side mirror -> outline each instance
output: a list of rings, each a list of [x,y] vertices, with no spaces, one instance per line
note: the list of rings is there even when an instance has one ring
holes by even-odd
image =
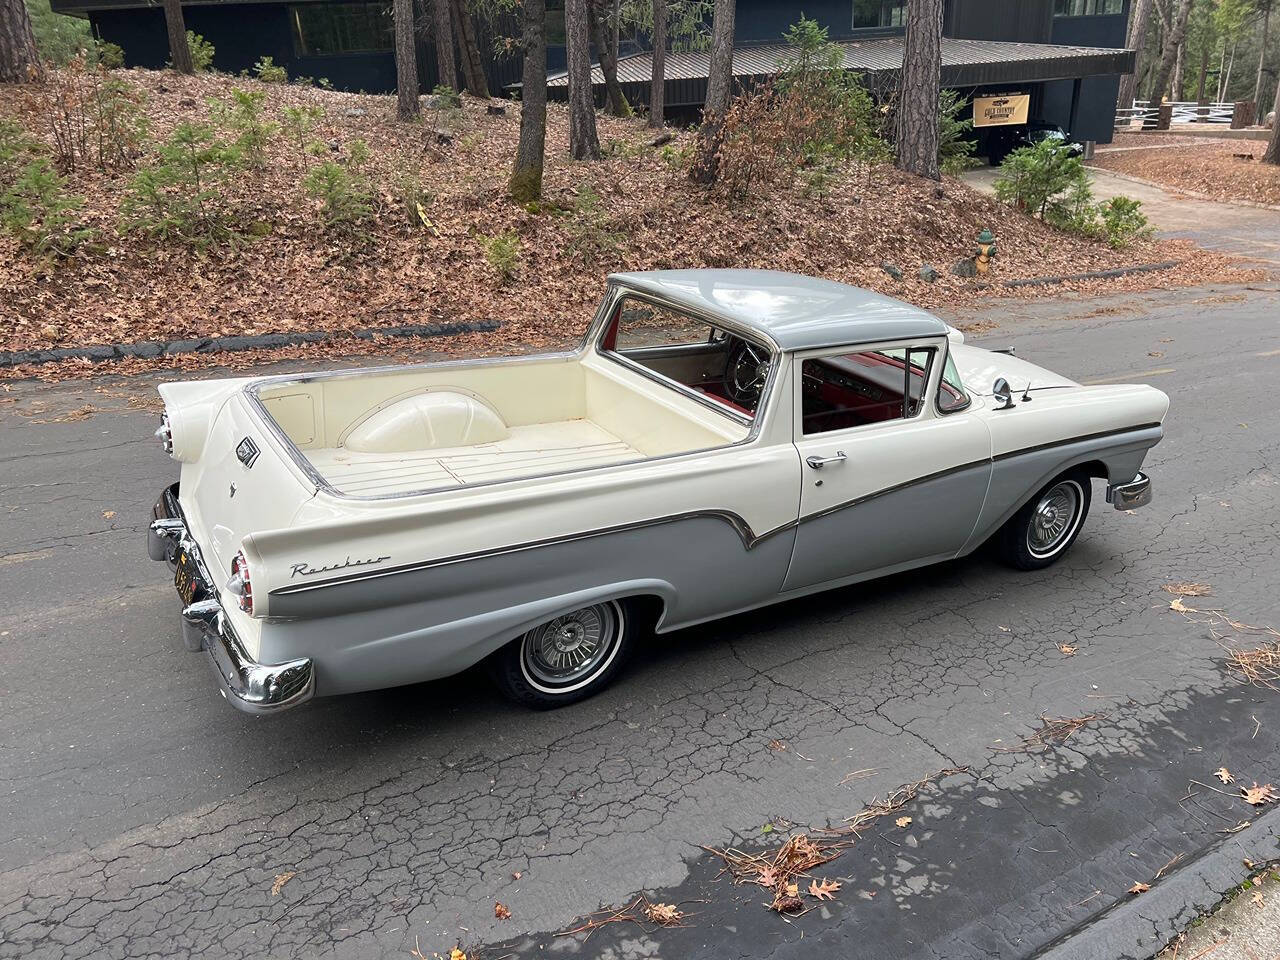
[[[1011,389],[1008,382],[1005,378],[1001,377],[996,379],[993,385],[993,396],[1001,405],[996,409],[1008,409],[1014,406],[1011,395]]]

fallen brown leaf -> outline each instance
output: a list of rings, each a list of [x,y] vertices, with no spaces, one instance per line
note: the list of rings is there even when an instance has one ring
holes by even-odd
[[[1256,891],[1251,899],[1251,901],[1256,907],[1261,908],[1266,904],[1262,893]]]
[[[1196,609],[1188,606],[1183,603],[1181,597],[1176,597],[1170,604],[1170,609],[1180,613],[1194,612],[1198,612]]]
[[[278,896],[286,884],[297,875],[297,871],[289,871],[275,876],[271,889],[271,896]]]
[[[664,926],[673,926],[678,924],[683,920],[684,914],[675,904],[655,903],[645,903],[645,914],[649,921]]]
[[[1142,882],[1135,882],[1133,886],[1128,889],[1127,892],[1133,895],[1138,895],[1146,892],[1150,890],[1150,885]]]
[[[1224,784],[1232,782],[1235,779],[1226,767],[1221,767],[1213,774]]]
[[[894,821],[899,828],[907,828],[912,822],[912,818],[909,816],[901,816]]]
[[[1255,780],[1251,788],[1241,787],[1241,796],[1247,803],[1257,806],[1272,802],[1276,799],[1274,788],[1270,783],[1260,786]]]
[[[1162,589],[1171,594],[1178,596],[1204,596],[1211,593],[1211,587],[1207,584],[1195,582],[1173,582],[1164,584]]]
[[[809,894],[819,900],[834,900],[834,895],[842,886],[841,882],[824,879],[820,881],[816,880],[812,880],[808,889]]]
[[[116,511],[110,510],[106,510],[108,511],[103,511],[102,515],[104,519],[113,519],[116,515]]]
[[[1067,644],[1058,644],[1058,650],[1065,656],[1072,656],[1076,653],[1078,648],[1076,646]]]
[[[500,902],[495,902],[494,913],[496,918],[502,920],[510,919],[511,915],[510,909]]]

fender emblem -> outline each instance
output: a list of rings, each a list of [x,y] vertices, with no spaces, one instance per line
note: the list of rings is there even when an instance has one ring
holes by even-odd
[[[252,439],[246,436],[240,442],[236,448],[236,456],[247,468],[251,468],[259,455],[260,451]]]
[[[301,576],[306,577],[351,568],[379,564],[391,558],[387,556],[380,556],[375,558],[359,559],[352,560],[348,555],[344,562],[315,567],[306,562],[294,563],[291,568],[290,578]]]

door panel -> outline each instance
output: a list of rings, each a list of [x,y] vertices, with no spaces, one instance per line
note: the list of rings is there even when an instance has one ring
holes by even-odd
[[[983,503],[991,474],[990,433],[976,413],[960,412],[944,416],[927,413],[921,419],[893,421],[804,437],[796,442],[804,469],[799,527],[784,591],[923,561],[942,560],[956,555],[970,536]],[[817,470],[806,463],[814,457],[832,459]]]

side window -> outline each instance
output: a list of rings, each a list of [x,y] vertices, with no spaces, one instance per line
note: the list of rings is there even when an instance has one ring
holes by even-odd
[[[870,351],[807,359],[802,362],[802,428],[805,436],[871,424],[913,418],[920,412],[923,393],[927,386],[934,353],[932,348],[897,349]]]
[[[939,387],[937,406],[940,413],[952,413],[967,408],[970,403],[970,399],[965,390],[950,352],[944,366]]]

